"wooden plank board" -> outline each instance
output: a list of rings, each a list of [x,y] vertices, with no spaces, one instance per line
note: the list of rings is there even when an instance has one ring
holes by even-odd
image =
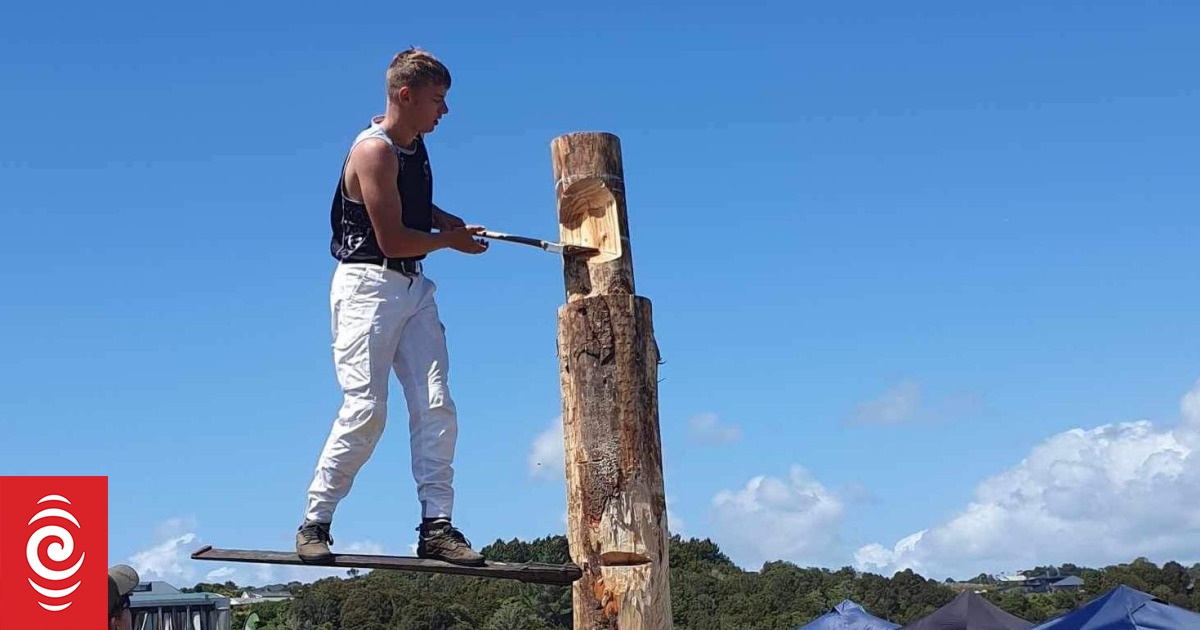
[[[487,561],[485,566],[463,566],[442,561],[406,556],[371,555],[355,554],[334,554],[331,561],[316,563],[303,561],[293,552],[229,549],[218,549],[207,545],[190,554],[192,559],[199,560],[329,567],[383,569],[460,575],[485,578],[512,579],[530,583],[569,585],[582,576],[582,570],[574,564],[520,563],[510,563]]]

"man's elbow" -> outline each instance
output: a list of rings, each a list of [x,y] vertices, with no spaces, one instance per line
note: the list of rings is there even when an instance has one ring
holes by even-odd
[[[379,243],[382,253],[388,258],[405,258],[422,254],[419,240],[415,235],[402,231],[394,234],[389,234],[387,238],[380,238]]]
[[[393,240],[385,240],[381,239],[380,244],[380,248],[384,256],[388,258],[404,258],[411,255],[409,248],[406,248],[403,243],[397,243]]]

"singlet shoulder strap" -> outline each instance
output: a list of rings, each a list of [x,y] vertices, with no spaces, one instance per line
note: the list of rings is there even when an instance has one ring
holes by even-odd
[[[362,203],[361,200],[356,200],[352,199],[345,187],[345,171],[351,154],[356,146],[367,139],[378,139],[383,141],[389,145],[395,152],[397,148],[392,140],[378,124],[382,117],[375,117],[368,126],[359,132],[355,137],[351,145],[346,152],[341,168],[339,176],[338,188],[343,199],[356,203]]]

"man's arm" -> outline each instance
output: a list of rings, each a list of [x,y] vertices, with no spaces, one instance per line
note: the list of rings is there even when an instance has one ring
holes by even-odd
[[[403,226],[401,200],[396,184],[399,165],[391,147],[381,141],[369,140],[361,143],[355,149],[352,161],[362,193],[362,197],[382,251],[388,258],[403,258],[423,255],[448,246],[449,242],[445,234],[431,234]]]

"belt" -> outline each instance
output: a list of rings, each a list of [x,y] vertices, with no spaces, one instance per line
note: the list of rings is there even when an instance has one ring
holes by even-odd
[[[407,275],[414,275],[422,273],[423,266],[421,261],[405,259],[381,258],[375,258],[366,260],[352,261],[356,263],[370,264],[384,267],[401,273]]]

